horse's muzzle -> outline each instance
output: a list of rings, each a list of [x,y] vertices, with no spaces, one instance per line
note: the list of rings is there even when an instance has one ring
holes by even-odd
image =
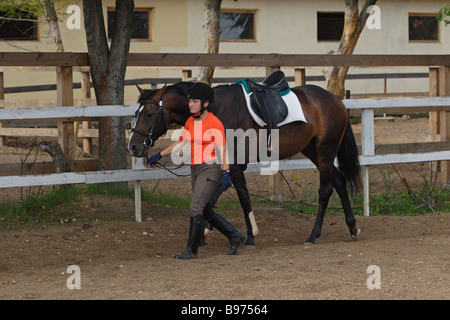
[[[146,156],[147,152],[147,148],[145,148],[141,145],[135,144],[130,144],[127,149],[128,153],[132,156],[135,157],[142,157]]]

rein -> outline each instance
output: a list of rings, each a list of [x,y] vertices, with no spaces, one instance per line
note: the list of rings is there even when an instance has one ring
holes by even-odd
[[[155,166],[156,165],[161,168],[164,169],[177,177],[187,177],[191,175],[192,174],[178,174],[172,170],[176,170],[184,166],[184,163],[183,163],[176,167],[172,168],[169,169],[169,168],[159,162],[156,162]]]
[[[152,104],[158,106],[156,114],[156,118],[153,122],[149,130],[146,132],[136,129],[137,119],[136,122],[135,127],[130,130],[145,137],[143,145],[146,150],[147,150],[154,145],[154,141],[159,137],[154,138],[154,133],[156,126],[160,124],[161,119],[164,119],[165,129],[164,135],[166,133],[169,127],[163,108],[162,100],[157,101],[155,100],[141,100],[139,109],[146,104]]]

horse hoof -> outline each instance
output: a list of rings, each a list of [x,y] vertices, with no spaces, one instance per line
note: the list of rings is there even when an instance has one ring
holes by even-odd
[[[247,237],[243,243],[243,246],[247,248],[256,248],[254,240],[254,237],[250,236],[247,236]]]
[[[310,244],[315,244],[316,240],[320,237],[321,233],[317,234],[314,232],[312,232],[308,238],[305,243]]]
[[[357,229],[356,234],[351,234],[352,239],[355,240],[356,240],[356,239],[361,233],[361,229]]]
[[[247,238],[245,242],[243,243],[243,247],[246,249],[256,249],[256,246],[253,238],[251,239]]]

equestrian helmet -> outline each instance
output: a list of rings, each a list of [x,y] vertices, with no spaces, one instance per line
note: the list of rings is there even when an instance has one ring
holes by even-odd
[[[212,87],[207,84],[203,82],[194,82],[188,89],[188,99],[198,99],[203,100],[201,101],[208,100],[211,104],[214,100],[214,91]]]

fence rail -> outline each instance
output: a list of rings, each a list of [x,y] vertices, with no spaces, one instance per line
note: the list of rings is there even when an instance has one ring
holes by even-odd
[[[425,67],[436,66],[448,66],[450,61],[450,55],[395,55],[377,54],[373,55],[363,54],[344,55],[324,54],[224,54],[176,53],[129,53],[127,61],[127,66],[189,67],[203,66],[224,67],[264,67],[268,66],[289,67],[321,67],[328,66],[381,67],[421,66]],[[43,52],[22,52],[2,52],[0,56],[0,66],[26,66],[76,67],[89,66],[88,53],[79,53],[67,52],[63,53]]]
[[[450,150],[418,153],[390,154],[376,155],[374,139],[374,112],[383,112],[387,109],[405,112],[426,111],[450,111],[450,97],[429,97],[427,98],[391,98],[369,99],[353,99],[343,100],[347,108],[352,111],[360,110],[362,121],[362,154],[359,158],[364,171],[364,184],[365,214],[369,215],[368,206],[369,192],[368,167],[372,165],[396,163],[450,160]],[[136,187],[136,216],[136,220],[141,222],[140,185],[141,180],[153,179],[174,178],[172,174],[162,169],[149,169],[136,165],[135,158],[133,164],[134,169],[126,170],[78,172],[71,172],[52,174],[13,176],[6,176],[0,177],[0,188],[70,184],[87,184],[126,181],[136,181]],[[0,121],[21,121],[28,120],[35,121],[52,119],[56,121],[95,119],[99,117],[112,116],[118,116],[133,117],[138,105],[112,106],[99,106],[39,108],[22,109],[18,108],[4,109],[0,114]],[[279,160],[278,170],[294,170],[316,168],[308,159]],[[260,172],[264,164],[249,164],[247,172]],[[189,173],[189,166],[178,169],[180,174]]]
[[[404,73],[378,73],[356,74],[347,74],[346,80],[368,80],[381,79],[386,81],[389,79],[408,79],[429,78],[429,73],[425,72],[406,72]],[[41,85],[30,85],[24,86],[4,87],[4,93],[7,94],[22,93],[46,91],[52,91],[57,89],[57,84],[43,84]],[[131,86],[147,84],[154,86],[160,84],[175,83],[183,80],[182,77],[163,78],[146,78],[128,79],[124,81],[124,86]],[[243,78],[244,77],[214,77],[214,83],[220,84],[221,83],[234,83]],[[325,81],[325,75],[305,75],[305,82],[316,82]],[[78,82],[73,82],[73,89],[78,89],[82,88],[82,83]],[[266,78],[264,77],[252,77],[252,81],[261,82]],[[291,76],[286,76],[286,80],[289,82],[295,82],[295,77]],[[92,81],[89,86],[93,87]]]

